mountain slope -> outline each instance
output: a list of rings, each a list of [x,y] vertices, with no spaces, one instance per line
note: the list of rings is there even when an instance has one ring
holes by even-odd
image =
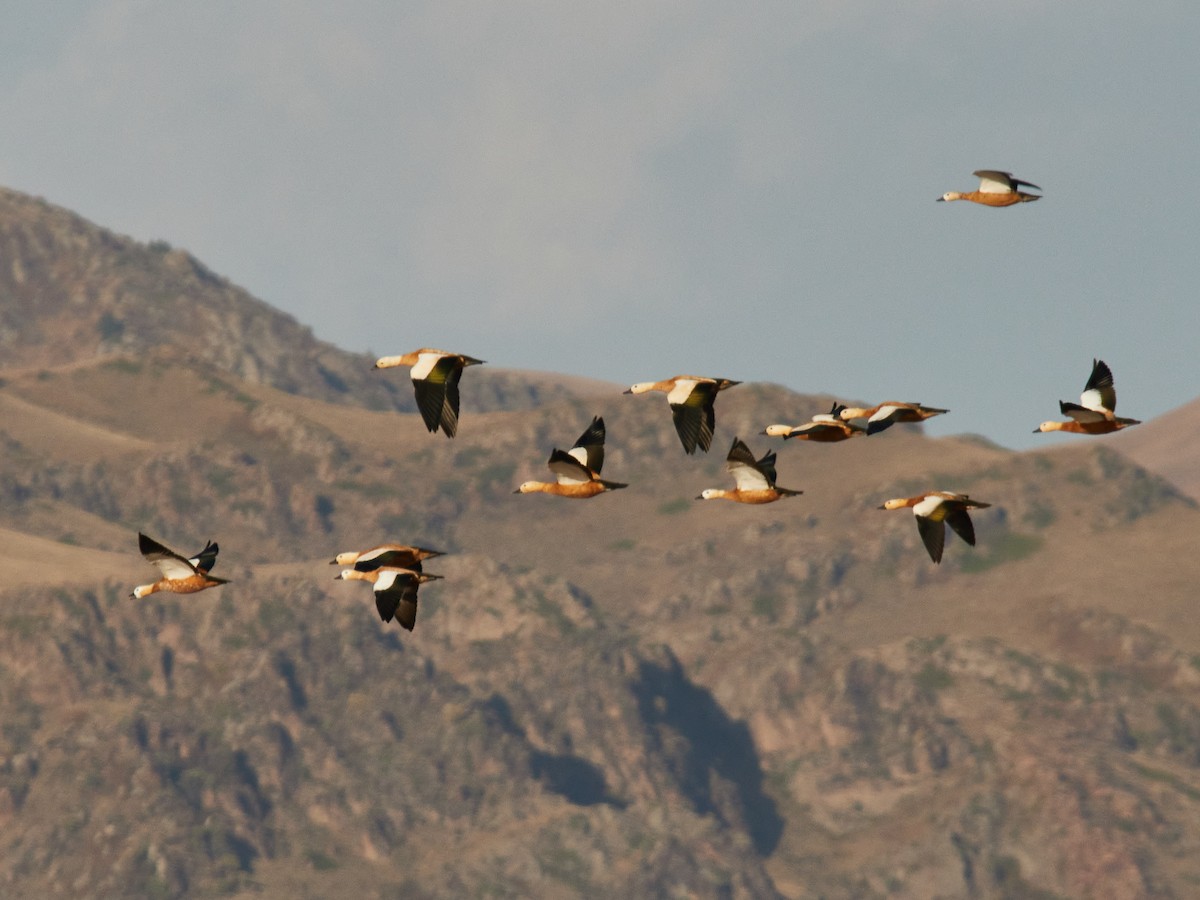
[[[0,187],[0,355],[5,369],[57,370],[112,357],[196,362],[244,381],[269,385],[287,392],[374,409],[416,410],[409,379],[372,371],[373,358],[347,353],[315,338],[311,330],[220,277],[189,254],[160,241],[146,245],[98,227],[71,212],[17,192]],[[474,373],[466,409],[525,408],[544,399],[595,390],[597,385],[585,381],[485,369]]]
[[[1113,443],[1114,447],[1138,464],[1162,476],[1194,499],[1200,500],[1200,455],[1195,438],[1200,431],[1200,398],[1137,427],[1124,430]]]
[[[60,355],[44,342],[50,320],[21,324],[21,354],[0,365],[0,844],[8,892],[26,896],[377,896],[1094,897],[1189,896],[1200,877],[1200,665],[1200,624],[1192,614],[1200,514],[1193,501],[1098,438],[1017,455],[970,437],[928,439],[914,426],[827,447],[758,436],[767,422],[804,420],[833,400],[762,384],[740,385],[720,395],[714,452],[698,459],[681,453],[664,399],[516,373],[464,416],[455,441],[427,433],[416,413],[378,410],[259,362],[66,340]],[[333,553],[401,539],[452,551],[426,567],[446,578],[423,587],[415,632],[378,622],[368,588],[334,581]],[[630,488],[585,502],[511,493],[599,414],[609,424],[605,474]],[[977,548],[949,536],[943,565],[928,561],[910,513],[879,511],[880,502],[930,487],[965,491],[994,505],[975,514]],[[138,529],[187,552],[217,538],[223,587],[192,596],[127,597],[153,571],[135,552]],[[727,485],[723,455],[734,435],[778,452],[779,483],[806,493],[760,509],[692,499],[705,487]],[[176,347],[175,322],[217,314],[200,297],[185,294],[158,339]],[[272,313],[229,294],[240,321]],[[69,245],[17,267],[52,269]],[[127,320],[140,322],[144,295],[130,291]],[[486,380],[463,381],[464,408]],[[210,326],[233,340],[240,327],[221,321]]]

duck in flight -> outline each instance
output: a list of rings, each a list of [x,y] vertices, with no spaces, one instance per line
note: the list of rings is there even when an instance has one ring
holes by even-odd
[[[350,551],[338,553],[330,564],[335,565],[351,566],[358,571],[371,571],[383,567],[391,567],[409,569],[420,572],[423,560],[443,555],[442,552],[419,547],[396,544],[384,544],[362,551]]]
[[[741,383],[730,379],[685,375],[678,375],[664,381],[636,383],[623,393],[638,394],[654,391],[665,392],[672,412],[674,424],[686,454],[694,454],[697,448],[707,453],[713,438],[715,422],[714,401],[720,391]]]
[[[554,447],[547,464],[556,477],[556,481],[551,483],[532,481],[523,482],[513,493],[544,493],[573,498],[588,498],[601,493],[626,487],[626,484],[600,479],[604,457],[605,425],[602,417],[596,416],[590,425],[575,443],[571,450],[563,451]]]
[[[401,366],[411,366],[410,375],[414,385],[416,401],[425,424],[431,433],[440,429],[449,439],[456,435],[460,405],[459,383],[464,367],[481,364],[485,361],[471,357],[429,348],[424,348],[405,354],[378,358],[374,368],[387,368]]]
[[[186,558],[144,534],[139,532],[139,550],[146,560],[158,568],[162,577],[156,582],[135,587],[130,596],[140,599],[156,592],[191,593],[228,583],[227,580],[214,577],[209,574],[218,553],[218,544],[208,541],[204,549],[191,558]]]
[[[394,618],[406,630],[412,631],[415,625],[419,585],[432,580],[442,579],[442,576],[396,567],[382,567],[368,571],[345,569],[334,580],[358,580],[372,583],[377,610],[383,623],[389,622]]]
[[[771,451],[756,461],[748,446],[736,437],[727,456],[726,468],[735,480],[734,490],[707,488],[695,499],[726,499],[741,503],[756,504],[770,503],[785,497],[800,495],[801,491],[776,486],[775,452]]]
[[[964,200],[991,207],[1004,207],[1041,199],[1041,195],[1023,192],[1018,189],[1023,186],[1042,191],[1037,185],[1015,178],[1010,173],[997,170],[977,170],[973,174],[981,179],[978,190],[967,192],[948,192],[936,199],[940,201]]]
[[[761,433],[770,436],[780,436],[786,439],[797,439],[823,443],[840,442],[861,434],[868,433],[861,427],[843,419],[840,414],[845,407],[835,402],[828,413],[814,415],[810,421],[796,426],[777,424],[770,425]]]
[[[1092,370],[1078,404],[1059,400],[1060,412],[1068,417],[1069,421],[1047,421],[1040,424],[1034,433],[1058,431],[1095,435],[1111,433],[1134,425],[1141,424],[1140,420],[1115,416],[1116,394],[1112,372],[1108,365],[1102,360],[1094,359]]]
[[[971,508],[988,508],[991,504],[974,500],[963,494],[940,491],[930,491],[912,497],[891,499],[882,504],[879,509],[891,510],[903,508],[911,508],[916,519],[919,533],[933,562],[940,564],[943,553],[945,530],[946,524],[967,543],[973,547],[976,543],[973,525],[967,510]]]
[[[839,412],[841,418],[846,421],[863,418],[867,419],[866,434],[872,435],[887,429],[897,423],[917,423],[937,415],[945,414],[950,410],[927,407],[920,404],[896,401],[886,401],[871,408],[850,408],[843,406]]]

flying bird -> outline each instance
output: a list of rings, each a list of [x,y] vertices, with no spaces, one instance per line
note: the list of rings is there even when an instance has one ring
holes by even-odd
[[[707,488],[695,499],[726,499],[741,503],[756,504],[771,503],[784,497],[800,495],[802,491],[776,487],[775,452],[769,452],[757,461],[746,444],[736,436],[727,457],[726,468],[735,480],[735,490]]]
[[[741,383],[730,379],[685,375],[678,375],[664,381],[636,383],[623,393],[638,394],[653,391],[665,392],[672,412],[675,427],[686,453],[693,454],[698,448],[706,453],[710,448],[715,426],[714,401],[720,391]]]
[[[552,483],[529,481],[522,483],[513,493],[544,493],[573,498],[588,498],[601,493],[626,487],[626,484],[600,479],[604,457],[605,425],[602,417],[596,416],[569,452],[554,448],[547,464],[556,477],[556,481]]]
[[[867,433],[863,428],[848,421],[844,421],[840,414],[845,407],[834,402],[829,413],[814,415],[809,422],[794,426],[779,424],[770,425],[760,433],[770,436],[781,436],[786,440],[791,438],[822,443],[840,442],[856,436]]]
[[[1104,361],[1094,358],[1092,370],[1078,404],[1059,400],[1060,412],[1069,417],[1069,421],[1047,421],[1040,424],[1034,433],[1058,431],[1095,435],[1111,433],[1141,423],[1140,420],[1115,416],[1116,394],[1112,372]]]
[[[358,580],[372,583],[377,610],[383,623],[390,622],[393,616],[404,629],[412,631],[415,625],[419,584],[443,578],[441,576],[395,567],[383,567],[369,571],[360,571],[356,569],[344,569],[334,580]]]
[[[449,439],[456,435],[460,405],[459,383],[464,367],[481,364],[485,361],[467,356],[429,348],[424,348],[402,355],[381,357],[375,364],[375,368],[387,368],[399,366],[410,366],[417,404],[425,424],[430,432],[436,432],[440,428]]]
[[[409,569],[420,572],[422,560],[444,555],[441,551],[412,546],[396,544],[384,544],[362,551],[350,551],[339,553],[329,564],[334,565],[352,566],[356,571],[371,571],[383,567],[391,567]]]
[[[1022,186],[1042,190],[1039,186],[1013,177],[1010,173],[996,170],[977,170],[973,174],[981,179],[978,190],[967,192],[948,192],[936,199],[940,201],[964,200],[987,206],[998,207],[1005,207],[1021,203],[1034,201],[1041,199],[1041,195],[1022,192],[1017,188]]]
[[[186,558],[142,533],[139,533],[139,550],[146,560],[158,568],[162,576],[157,582],[135,587],[130,596],[139,600],[155,592],[192,593],[229,582],[225,580],[207,574],[214,564],[218,551],[218,544],[207,542],[205,548],[192,558]]]
[[[967,543],[972,546],[976,544],[973,524],[968,513],[969,508],[988,508],[991,504],[974,500],[963,494],[939,491],[931,491],[911,497],[888,500],[878,508],[888,510],[911,508],[916,519],[919,533],[933,562],[940,564],[943,553],[945,529],[946,524]]]
[[[937,415],[945,414],[950,410],[927,407],[920,404],[896,401],[887,401],[870,408],[856,408],[841,407],[839,413],[842,420],[867,419],[866,434],[871,435],[882,431],[897,423],[917,423]]]

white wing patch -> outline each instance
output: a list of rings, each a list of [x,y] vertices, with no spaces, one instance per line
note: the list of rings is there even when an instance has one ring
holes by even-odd
[[[1013,189],[1007,182],[998,181],[990,177],[984,176],[980,180],[979,192],[984,193],[1012,193]]]
[[[1080,397],[1080,404],[1086,408],[1095,411],[1103,413],[1109,411],[1104,402],[1104,398],[1100,389],[1091,389],[1083,392]]]
[[[391,589],[395,584],[398,579],[407,579],[412,574],[406,571],[394,570],[388,570],[386,569],[381,571],[375,583],[374,588],[375,592],[385,592]]]
[[[693,379],[680,379],[667,395],[668,402],[674,404],[685,404],[694,389],[699,382]]]
[[[912,507],[914,515],[929,518],[936,520],[940,520],[941,516],[936,515],[943,503],[943,498],[936,496],[928,496],[916,504]]]
[[[171,557],[163,557],[153,560],[153,563],[165,577],[172,580],[189,578],[196,574],[196,570],[184,560]]]
[[[585,465],[576,465],[561,459],[556,459],[548,464],[549,469],[554,473],[559,484],[570,485],[578,485],[587,483],[592,479]]]
[[[760,491],[770,489],[770,485],[765,476],[756,469],[744,463],[729,463],[729,471],[735,481],[737,489],[743,491]]]
[[[439,353],[420,353],[417,362],[411,369],[411,378],[414,380],[425,380],[444,355]]]

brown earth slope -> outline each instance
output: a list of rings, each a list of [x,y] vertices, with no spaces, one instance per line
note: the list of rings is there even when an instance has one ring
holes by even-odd
[[[73,350],[62,357],[24,347],[0,373],[0,874],[12,896],[497,897],[1190,897],[1200,884],[1200,622],[1191,612],[1200,565],[1196,503],[1097,439],[1016,455],[970,437],[931,440],[909,427],[831,447],[757,437],[767,422],[805,419],[831,401],[754,383],[721,394],[714,452],[697,459],[682,454],[664,402],[591,385],[526,389],[520,373],[504,373],[452,442],[426,432],[415,414],[373,410],[321,389],[240,374],[240,363],[204,356]],[[388,539],[421,542],[452,552],[426,566],[446,579],[424,587],[414,633],[379,622],[366,587],[333,581],[332,553]],[[523,479],[544,477],[550,447],[567,445],[597,413],[609,424],[605,475],[631,487],[581,503],[511,493]],[[995,505],[976,514],[977,548],[950,537],[941,567],[925,556],[911,514],[876,510],[882,500],[930,487],[964,490]],[[188,552],[215,537],[224,587],[193,596],[127,597],[152,571],[135,552],[138,529]],[[726,485],[722,453],[735,434],[779,453],[779,482],[805,494],[761,509],[692,499],[705,487]]]

